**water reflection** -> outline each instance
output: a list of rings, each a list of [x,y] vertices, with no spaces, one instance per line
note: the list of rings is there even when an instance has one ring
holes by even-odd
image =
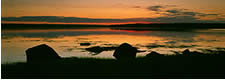
[[[180,52],[188,48],[189,49],[195,51],[200,51],[203,49],[210,49],[223,48],[225,45],[225,31],[217,30],[203,30],[192,32],[183,32],[161,31],[143,31],[121,30],[113,30],[109,28],[96,28],[94,29],[57,29],[35,30],[2,30],[2,63],[9,63],[21,61],[25,61],[25,53],[24,51],[28,48],[41,44],[47,44],[56,50],[59,55],[63,57],[69,57],[73,56],[78,57],[86,57],[109,58],[115,58],[111,55],[113,54],[113,49],[107,50],[102,52],[97,55],[91,55],[93,54],[85,49],[98,46],[101,47],[116,47],[125,42],[130,44],[146,52],[138,53],[138,56],[144,56],[151,51],[155,51],[164,54],[172,54],[175,52]],[[92,45],[86,46],[81,46],[80,43],[89,43]]]

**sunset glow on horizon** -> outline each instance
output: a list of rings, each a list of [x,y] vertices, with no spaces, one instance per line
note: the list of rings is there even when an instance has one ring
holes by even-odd
[[[115,25],[130,24],[151,24],[154,22],[143,22],[145,21],[141,22],[142,21],[138,22],[140,21],[134,22],[124,22],[118,23],[120,22],[116,23],[67,23],[53,22],[25,22],[11,21],[7,22],[9,21],[2,21],[3,24],[69,24],[74,25],[72,24],[77,25]]]
[[[221,0],[174,0],[115,0],[74,0],[37,0],[2,0],[2,23],[35,24],[99,24],[103,25],[120,24],[149,23],[208,23],[225,23],[225,12],[223,3],[225,3],[225,1]]]

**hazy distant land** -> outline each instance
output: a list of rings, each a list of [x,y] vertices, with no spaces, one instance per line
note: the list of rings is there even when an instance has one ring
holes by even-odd
[[[10,29],[42,29],[74,29],[79,28],[79,29],[84,27],[87,28],[92,28],[97,27],[95,28],[105,27],[109,27],[113,29],[126,30],[158,30],[186,30],[203,29],[224,29],[225,27],[225,23],[162,23],[144,24],[130,24],[112,25],[92,25],[74,24],[4,24],[3,22],[2,27],[3,31],[5,29],[9,30]],[[125,28],[122,27],[129,27],[129,29]]]

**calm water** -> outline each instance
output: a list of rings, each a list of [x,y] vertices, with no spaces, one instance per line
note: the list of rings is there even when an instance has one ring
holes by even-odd
[[[163,31],[142,31],[120,30],[113,30],[109,28],[90,28],[88,29],[60,29],[38,30],[2,30],[2,63],[6,63],[25,62],[26,60],[25,50],[34,46],[42,44],[46,44],[53,48],[62,57],[83,57],[106,58],[114,58],[112,55],[114,51],[105,51],[101,53],[97,54],[89,52],[84,49],[95,46],[106,47],[115,47],[125,42],[129,43],[134,46],[146,52],[138,53],[138,56],[144,56],[151,51],[155,51],[164,54],[174,54],[174,52],[181,52],[186,49],[190,49],[192,51],[202,51],[202,49],[209,49],[214,50],[218,48],[225,48],[225,29],[220,29],[200,30],[192,32],[185,32]],[[87,41],[92,44],[89,46],[80,46],[80,43],[86,43]]]

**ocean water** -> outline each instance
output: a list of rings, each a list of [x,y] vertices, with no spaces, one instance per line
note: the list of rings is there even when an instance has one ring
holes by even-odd
[[[88,58],[86,57],[97,58],[105,58],[114,59],[113,54],[114,50],[109,50],[99,53],[91,52],[84,49],[97,46],[104,47],[117,47],[123,43],[128,43],[135,47],[136,47],[140,50],[145,51],[137,54],[138,58],[144,56],[152,51],[155,51],[162,54],[171,55],[175,53],[180,53],[186,49],[190,49],[191,51],[195,51],[204,52],[204,50],[208,50],[225,49],[225,29],[209,29],[205,30],[187,31],[152,31],[148,30],[144,31],[124,30],[115,30],[108,28],[83,28],[81,29],[38,29],[16,30],[2,30],[1,35],[2,33],[2,46],[1,44],[2,51],[1,55],[2,59],[2,64],[11,63],[22,62],[26,62],[26,52],[25,54],[26,49],[42,44],[46,44],[53,48],[61,57],[78,57],[82,58],[83,57]],[[86,46],[81,46],[80,43],[89,43],[92,45]]]

